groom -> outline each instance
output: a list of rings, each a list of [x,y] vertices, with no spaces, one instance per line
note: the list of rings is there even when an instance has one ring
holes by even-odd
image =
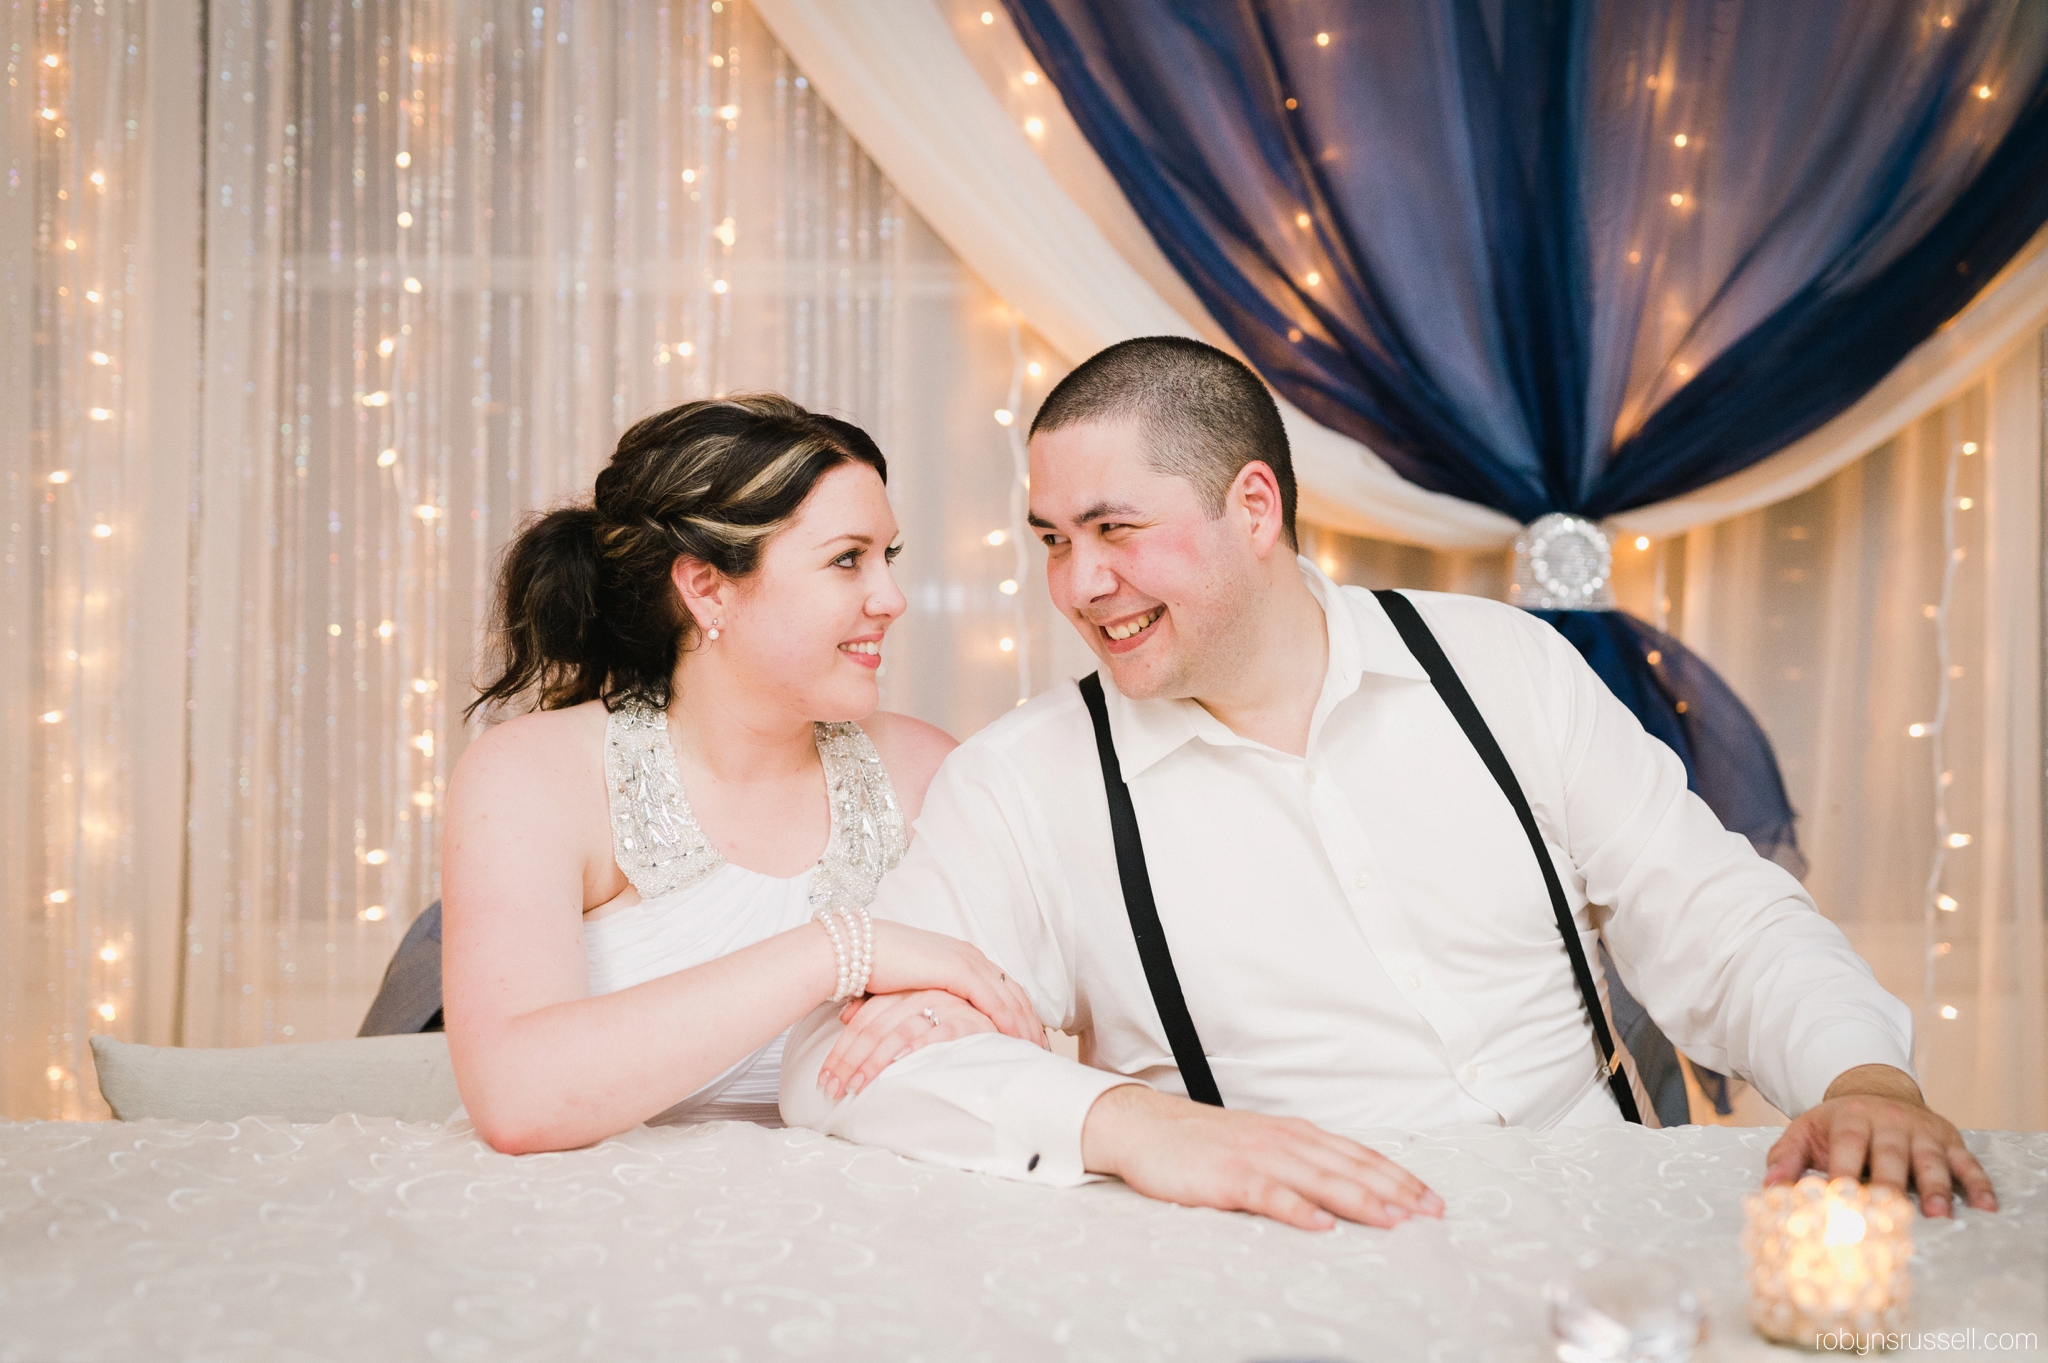
[[[1789,875],[1723,828],[1692,793],[1676,755],[1647,734],[1554,630],[1526,612],[1476,598],[1414,593],[1422,630],[1439,644],[1534,816],[1525,822],[1424,667],[1427,646],[1372,593],[1337,586],[1294,551],[1295,490],[1286,438],[1272,397],[1242,363],[1196,341],[1156,337],[1114,345],[1076,369],[1048,397],[1031,430],[1031,521],[1047,544],[1050,594],[1101,660],[1103,717],[1130,800],[1163,942],[1143,958],[1126,908],[1132,841],[1116,844],[1095,721],[1076,686],[1058,686],[965,742],[932,782],[910,851],[873,901],[873,912],[971,940],[1030,993],[1045,1024],[1081,1037],[1082,1066],[996,1033],[901,1052],[932,1019],[882,998],[843,1024],[829,1007],[801,1023],[789,1041],[781,1105],[788,1120],[943,1163],[1059,1185],[1099,1172],[1175,1202],[1255,1211],[1304,1228],[1441,1214],[1441,1199],[1401,1168],[1335,1131],[1476,1122],[1545,1128],[1622,1120],[1603,1027],[1583,1000],[1559,917],[1590,955],[1603,938],[1627,986],[1680,1048],[1711,1068],[1744,1076],[1795,1120],[1768,1156],[1768,1181],[1792,1179],[1808,1166],[1918,1189],[1927,1215],[1948,1215],[1956,1182],[1974,1207],[1995,1208],[1990,1184],[1951,1124],[1927,1108],[1909,1071],[1911,1019]],[[1557,886],[1549,888],[1530,839],[1539,837]],[[1213,1078],[1222,1107],[1190,1102]]]

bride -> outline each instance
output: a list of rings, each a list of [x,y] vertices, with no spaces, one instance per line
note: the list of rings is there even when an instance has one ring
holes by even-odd
[[[1029,998],[969,944],[866,915],[878,878],[900,858],[929,780],[954,741],[930,724],[876,710],[885,635],[906,607],[888,566],[897,551],[883,455],[863,431],[770,394],[690,402],[642,421],[624,434],[588,505],[558,510],[532,522],[506,552],[496,607],[503,667],[470,708],[530,710],[480,735],[452,773],[444,832],[443,979],[447,1038],[464,1106],[478,1133],[501,1152],[578,1148],[648,1120],[775,1117],[781,1044],[789,1027],[826,1001],[885,1014],[899,1055],[936,1041],[994,1029],[1045,1044]]]

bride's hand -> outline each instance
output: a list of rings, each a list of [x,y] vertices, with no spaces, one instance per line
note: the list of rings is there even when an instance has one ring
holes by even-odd
[[[997,1030],[989,1018],[959,997],[944,990],[933,989],[869,996],[848,1001],[840,1016],[846,1028],[823,1063],[818,1076],[819,1085],[830,1097],[858,1094],[887,1065],[936,1042]]]
[[[971,944],[952,937],[877,918],[873,924],[872,969],[865,989],[869,995],[898,994],[921,990],[943,990],[964,1000],[1003,1033],[1044,1046],[1044,1029],[1028,994]]]

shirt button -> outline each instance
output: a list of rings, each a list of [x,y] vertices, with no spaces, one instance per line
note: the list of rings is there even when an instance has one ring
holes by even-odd
[[[1356,888],[1363,890],[1369,887],[1371,880],[1370,872],[1362,870],[1354,875],[1354,884]]]
[[[1308,783],[1312,785],[1316,783],[1318,779],[1317,773],[1312,767],[1306,770],[1306,778]]]
[[[1478,1079],[1481,1067],[1477,1064],[1468,1064],[1465,1068],[1465,1074],[1468,1079]]]
[[[1407,977],[1406,983],[1409,990],[1419,990],[1423,984],[1423,979],[1420,974],[1411,972]]]

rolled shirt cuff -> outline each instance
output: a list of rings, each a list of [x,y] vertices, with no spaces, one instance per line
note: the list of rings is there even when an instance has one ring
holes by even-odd
[[[1123,1075],[1089,1067],[1056,1055],[1044,1054],[1045,1062],[1025,1068],[998,1094],[994,1124],[1010,1148],[1004,1152],[1022,1165],[1012,1176],[1053,1186],[1072,1186],[1097,1179],[1085,1169],[1082,1138],[1088,1114],[1101,1095],[1114,1087],[1142,1082]]]
[[[1082,1160],[1082,1130],[1095,1100],[1108,1089],[1142,1081],[1083,1065],[1014,1037],[986,1033],[928,1046],[887,1066],[860,1094],[826,1102],[826,1111],[801,1114],[797,1120],[833,1135],[959,1168],[1050,1186],[1073,1186],[1093,1180]]]
[[[1888,1028],[1860,1023],[1838,1023],[1804,1039],[1789,1067],[1790,1094],[1764,1094],[1790,1118],[1822,1102],[1828,1086],[1844,1073],[1862,1065],[1881,1064],[1896,1068],[1918,1080],[1913,1067],[1910,1036],[1902,1038]]]

